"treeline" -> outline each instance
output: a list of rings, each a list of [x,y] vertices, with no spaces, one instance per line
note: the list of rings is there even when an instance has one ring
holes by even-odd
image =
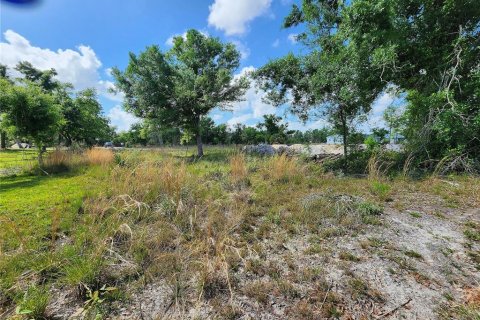
[[[302,26],[303,31],[297,35],[297,42],[304,45],[306,51],[299,55],[290,54],[271,61],[257,70],[254,76],[272,104],[279,105],[288,102],[292,111],[300,117],[307,118],[312,112],[323,114],[343,136],[345,156],[348,152],[349,133],[372,108],[372,104],[379,95],[389,90],[405,98],[406,106],[401,118],[403,134],[407,140],[406,149],[409,164],[416,166],[434,166],[440,164],[451,170],[480,170],[480,6],[477,0],[434,1],[426,0],[355,0],[351,1],[303,0],[299,5],[294,4],[289,15],[284,18],[283,27],[288,28]]]
[[[216,125],[212,119],[208,116],[204,117],[200,120],[200,129],[202,142],[210,145],[247,144],[257,144],[261,143],[280,144],[326,143],[328,136],[334,133],[331,129],[327,128],[308,130],[304,132],[297,130],[288,130],[288,124],[283,124],[280,117],[271,114],[263,116],[263,121],[254,127],[247,126],[239,123],[230,128],[225,124]],[[115,145],[134,146],[165,146],[184,145],[195,144],[194,138],[186,132],[182,132],[179,128],[164,127],[154,120],[145,120],[132,126],[129,130],[115,135],[113,141]],[[359,139],[364,139],[363,134]]]
[[[14,69],[23,76],[16,78],[11,78],[6,66],[0,65],[0,125],[2,148],[5,148],[7,144],[25,142],[35,146],[39,150],[40,160],[42,151],[46,146],[57,145],[71,146],[75,144],[90,146],[109,140],[114,136],[114,128],[110,127],[109,120],[103,115],[101,105],[98,101],[96,91],[92,88],[79,91],[75,91],[73,86],[68,83],[62,83],[55,79],[56,73],[55,69],[45,70],[39,70],[35,68],[28,62],[20,62]]]

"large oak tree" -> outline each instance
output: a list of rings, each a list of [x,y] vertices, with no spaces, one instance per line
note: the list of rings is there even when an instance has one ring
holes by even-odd
[[[201,129],[201,120],[208,112],[217,107],[227,109],[241,99],[249,84],[246,77],[235,77],[234,72],[239,68],[240,54],[232,43],[224,44],[217,38],[207,36],[196,30],[189,30],[185,37],[179,36],[174,38],[172,49],[165,53],[160,50],[158,46],[151,46],[137,56],[130,52],[130,60],[126,69],[121,71],[117,68],[113,68],[113,74],[116,80],[116,88],[125,93],[124,108],[139,117],[149,119],[158,119],[164,126],[177,127],[196,136],[198,156],[203,156],[203,151]]]

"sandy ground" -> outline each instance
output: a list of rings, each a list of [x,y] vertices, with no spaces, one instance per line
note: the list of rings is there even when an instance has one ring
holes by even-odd
[[[382,225],[369,227],[358,234],[331,238],[321,243],[323,249],[317,253],[308,252],[313,234],[309,233],[294,235],[282,242],[286,233],[280,229],[261,243],[264,253],[260,259],[264,262],[274,263],[280,269],[281,279],[297,279],[301,270],[318,269],[328,284],[328,293],[335,293],[339,298],[338,307],[342,312],[341,319],[438,319],[438,309],[448,296],[461,300],[463,289],[477,286],[480,282],[480,274],[466,252],[466,240],[463,233],[465,220],[480,222],[480,209],[476,208],[465,210],[451,208],[443,199],[425,194],[404,194],[402,200],[408,205],[400,210],[388,204],[382,218]],[[127,304],[119,304],[117,312],[111,318],[131,319],[223,319],[213,312],[212,301],[190,297],[189,302],[180,304],[172,300],[172,287],[161,280],[135,290]],[[267,282],[274,280],[267,274],[254,274],[241,266],[235,275],[236,283],[232,296],[225,294],[221,303],[234,305],[239,311],[237,319],[303,319],[291,311],[303,301],[309,302],[315,281],[295,282],[295,289],[298,293],[292,297],[286,297],[274,291],[269,292],[265,304],[244,295],[242,288],[254,282],[262,281]],[[355,298],[346,283],[355,277],[367,283],[371,292],[378,292],[378,300],[374,295]],[[68,318],[78,305],[67,308],[64,303],[57,317]],[[348,252],[358,257],[358,261],[346,261],[339,256],[339,252]],[[380,245],[372,246],[367,243],[375,238]],[[418,257],[409,257],[406,252],[417,252]]]

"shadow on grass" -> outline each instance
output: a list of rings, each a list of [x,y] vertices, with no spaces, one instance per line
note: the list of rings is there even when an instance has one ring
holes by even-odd
[[[36,186],[40,184],[44,181],[55,178],[65,178],[74,177],[83,174],[83,170],[73,170],[73,171],[58,173],[57,174],[43,175],[25,174],[23,175],[2,177],[0,179],[0,194],[5,193],[11,190],[18,189],[22,189],[31,188]]]
[[[46,176],[37,176],[31,175],[27,176],[26,175],[22,176],[16,176],[2,177],[0,185],[0,193],[7,192],[13,189],[22,188],[29,188],[34,187],[44,180],[49,178]]]

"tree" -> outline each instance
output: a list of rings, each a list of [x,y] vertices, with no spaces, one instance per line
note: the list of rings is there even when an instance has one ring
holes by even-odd
[[[33,67],[32,64],[26,61],[22,61],[16,65],[15,69],[24,75],[23,81],[29,81],[38,85],[46,91],[51,92],[56,89],[60,86],[60,82],[54,79],[57,74],[56,70],[52,68],[52,69],[42,71]]]
[[[184,39],[180,36],[174,38],[174,44],[171,50],[163,54],[157,46],[151,46],[137,56],[131,52],[128,67],[122,72],[116,67],[113,71],[117,89],[125,93],[124,108],[142,118],[156,118],[163,124],[178,127],[185,131],[190,132],[196,137],[198,156],[203,156],[203,150],[200,120],[211,110],[216,107],[227,109],[234,103],[240,100],[249,85],[246,77],[234,77],[234,72],[239,66],[240,54],[232,43],[222,44],[218,38],[208,37],[195,30],[188,30]]]
[[[372,133],[375,138],[375,141],[379,143],[388,143],[388,140],[386,140],[386,135],[389,134],[389,131],[384,128],[372,128]],[[392,137],[392,131],[390,131],[390,135],[389,138],[391,141]]]
[[[480,158],[480,143],[478,132],[480,132],[480,96],[478,92],[480,85],[480,44],[480,6],[476,0],[442,0],[438,1],[426,0],[354,0],[344,10],[347,39],[359,52],[366,52],[364,63],[381,81],[386,86],[395,83],[402,92],[406,93],[407,106],[405,112],[405,133],[409,150],[418,156],[419,160],[441,158],[452,153],[465,155],[475,159]]]
[[[397,134],[400,129],[402,125],[403,117],[403,115],[400,109],[392,105],[389,105],[385,110],[383,116],[383,118],[388,128],[389,138],[391,140]]]
[[[76,93],[74,96],[69,92],[70,86],[63,86],[61,90],[57,90],[55,96],[58,102],[61,106],[62,114],[65,120],[60,130],[61,135],[65,141],[67,146],[71,146],[73,142],[83,142],[88,146],[94,145],[97,141],[110,139],[111,131],[109,124],[109,120],[102,114],[102,107],[98,101],[95,89],[86,89]]]
[[[232,133],[231,140],[232,142],[236,144],[240,144],[244,142],[243,139],[242,135],[244,130],[245,130],[245,125],[238,123],[237,122],[234,126],[234,129]]]
[[[7,138],[6,135],[6,131],[4,130],[2,125],[1,110],[0,111],[0,149],[6,149],[6,142]],[[6,65],[0,64],[0,79],[3,79],[7,81],[10,81],[7,72],[8,69]]]
[[[291,54],[284,57],[270,62],[258,70],[255,75],[261,87],[268,92],[267,97],[274,105],[281,105],[289,100],[293,112],[305,120],[313,115],[325,116],[343,136],[345,167],[347,169],[347,161],[349,131],[363,115],[369,111],[372,103],[382,88],[363,65],[365,53],[356,50],[350,42],[346,41],[347,36],[342,29],[344,16],[343,12],[348,2],[324,0],[313,1],[309,0],[303,0],[301,8],[294,5],[290,14],[284,21],[284,27],[289,27],[306,24],[306,31],[300,34],[297,39],[302,42],[311,50],[307,56],[295,56]]]
[[[263,122],[258,124],[259,129],[265,128],[266,132],[266,136],[270,143],[285,143],[287,138],[287,132],[288,124],[279,124],[282,118],[277,116],[273,114],[268,114],[263,116],[264,120]]]
[[[14,136],[21,136],[33,140],[39,152],[38,156],[39,164],[42,165],[42,150],[45,145],[53,140],[58,132],[63,122],[60,105],[56,101],[52,95],[47,93],[39,86],[26,80],[23,86],[16,85],[4,79],[0,79],[0,112],[2,115],[2,125],[6,127]]]

